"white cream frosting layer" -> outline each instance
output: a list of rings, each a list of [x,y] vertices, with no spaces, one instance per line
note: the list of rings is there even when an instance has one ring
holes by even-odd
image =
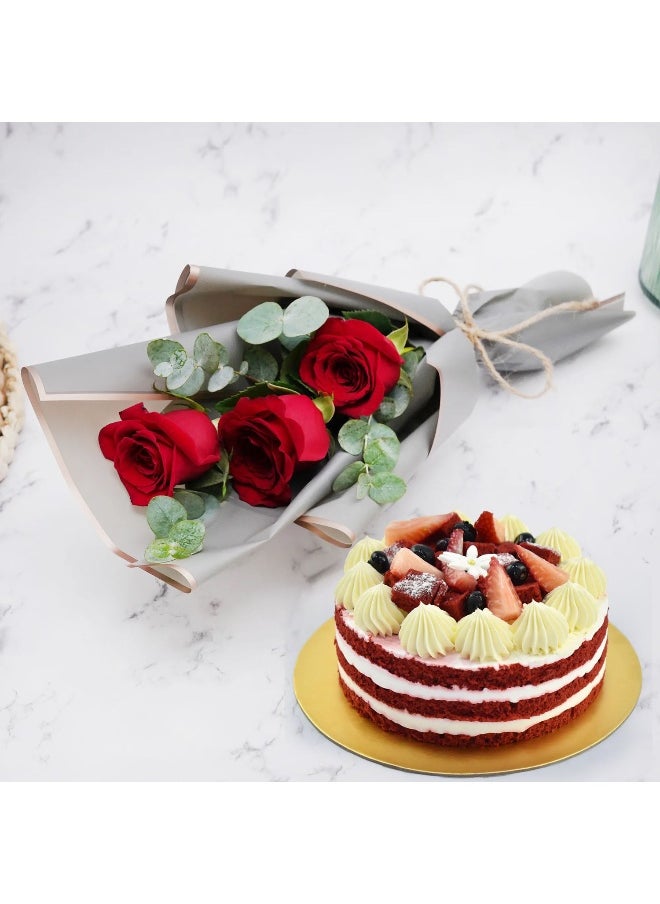
[[[563,646],[556,652],[544,655],[525,654],[521,651],[514,650],[504,662],[480,663],[465,659],[455,651],[436,659],[426,658],[419,660],[430,667],[448,667],[470,671],[480,670],[487,666],[497,669],[507,667],[512,664],[518,664],[531,668],[539,667],[559,661],[573,654],[584,641],[592,638],[602,626],[608,611],[608,599],[598,601],[598,616],[593,626],[586,632],[571,633]],[[397,637],[380,637],[360,630],[355,624],[352,614],[346,610],[340,614],[347,627],[362,639],[369,640],[379,645],[392,656],[405,659],[420,658],[406,652],[401,646]]]
[[[470,721],[424,716],[393,708],[372,697],[358,686],[352,680],[338,663],[340,676],[349,689],[369,705],[371,709],[403,728],[439,734],[464,735],[475,737],[483,734],[511,732],[522,732],[540,723],[556,717],[580,704],[603,679],[605,672],[605,663],[593,681],[560,705],[537,716],[526,718],[495,722]]]
[[[351,648],[336,630],[336,639],[339,649],[348,663],[380,687],[393,692],[407,695],[419,699],[439,701],[461,701],[477,705],[489,702],[516,702],[537,698],[549,693],[554,693],[587,674],[596,666],[606,646],[606,637],[592,658],[587,662],[563,676],[535,685],[526,685],[519,688],[470,690],[427,685],[397,676],[361,656]]]

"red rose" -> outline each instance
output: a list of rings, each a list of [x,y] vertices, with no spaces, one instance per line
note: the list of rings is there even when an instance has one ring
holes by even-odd
[[[301,379],[314,390],[332,396],[337,412],[355,418],[372,414],[377,410],[384,397],[397,383],[403,362],[394,344],[371,324],[361,320],[330,317],[311,340],[300,362],[299,373]]]
[[[118,474],[129,494],[132,504],[146,506],[152,497],[158,495],[172,495],[175,486],[200,476],[219,460],[219,446],[215,427],[207,415],[191,409],[179,410],[166,413],[148,412],[141,402],[120,412],[121,420],[104,426],[99,434],[99,444],[104,457],[113,461]]]
[[[329,436],[320,411],[308,397],[297,395],[275,395],[262,398],[241,398],[235,407],[220,418],[218,428],[220,443],[230,456],[230,470],[233,486],[240,499],[249,504],[273,507],[289,504],[291,497],[290,482],[300,465],[322,460],[329,450]]]

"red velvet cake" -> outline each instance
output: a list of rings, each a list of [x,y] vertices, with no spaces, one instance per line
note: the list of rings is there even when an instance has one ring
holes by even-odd
[[[486,510],[472,523],[455,512],[389,523],[382,540],[365,537],[348,552],[343,575],[335,590],[336,648],[340,686],[351,706],[384,730],[432,744],[456,747],[497,746],[550,734],[582,714],[598,696],[604,680],[608,637],[608,607],[604,572],[584,555],[576,539],[555,528],[533,536],[519,519],[509,515],[499,520]]]

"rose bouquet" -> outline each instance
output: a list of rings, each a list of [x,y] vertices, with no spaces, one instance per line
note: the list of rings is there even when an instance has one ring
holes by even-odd
[[[146,518],[156,537],[143,554],[146,563],[169,563],[201,551],[207,521],[217,515],[219,503],[232,491],[248,506],[286,507],[299,487],[339,448],[354,458],[335,477],[332,488],[337,493],[356,485],[358,499],[367,496],[378,504],[393,503],[405,493],[405,480],[393,472],[401,449],[397,433],[388,423],[402,417],[414,395],[414,377],[426,351],[420,345],[410,345],[408,320],[395,322],[377,310],[345,310],[335,315],[319,297],[302,295],[284,306],[270,300],[246,312],[237,322],[236,333],[242,343],[239,367],[233,366],[226,346],[204,331],[195,337],[191,353],[173,337],[151,341],[145,348],[154,373],[154,389],[171,397],[172,403],[160,412],[149,412],[141,402],[119,412],[119,420],[104,426],[99,433],[100,450],[113,465],[133,504],[147,507]]]

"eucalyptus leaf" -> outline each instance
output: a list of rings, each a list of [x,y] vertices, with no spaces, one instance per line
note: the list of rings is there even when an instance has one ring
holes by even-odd
[[[186,483],[186,487],[195,490],[204,490],[222,484],[226,478],[225,472],[217,465],[213,465],[207,472],[200,477]]]
[[[221,361],[221,355],[220,351],[223,347],[212,338],[209,334],[204,332],[198,335],[195,340],[193,352],[193,356],[196,364],[208,374],[212,374],[219,368]]]
[[[371,482],[370,475],[365,471],[359,474],[357,481],[357,496],[358,500],[365,499],[370,490]]]
[[[213,520],[220,510],[220,503],[216,497],[207,493],[201,493],[200,495],[204,504],[204,511],[201,519],[204,524],[208,524],[212,520]]]
[[[168,390],[177,390],[183,386],[191,376],[195,368],[195,364],[192,359],[186,358],[185,362],[180,366],[176,366],[170,376],[167,377],[167,386]]]
[[[186,489],[175,489],[174,494],[174,498],[184,506],[188,519],[195,519],[199,518],[204,514],[205,508],[205,502],[203,497],[199,494],[193,491]]]
[[[281,332],[286,337],[297,337],[308,336],[323,325],[329,316],[329,310],[327,306],[321,299],[314,296],[302,296],[288,305],[284,312]]]
[[[400,382],[393,387],[388,396],[384,398],[378,410],[378,415],[381,420],[387,421],[400,416],[407,408],[410,403],[412,396],[410,389],[404,383]]]
[[[171,529],[167,539],[172,543],[177,544],[185,554],[173,553],[175,558],[182,558],[187,555],[191,555],[200,550],[205,534],[205,527],[202,521],[198,520],[183,520],[176,523]]]
[[[144,558],[146,562],[154,564],[162,564],[172,562],[175,560],[175,553],[181,552],[181,548],[176,544],[166,539],[156,539],[147,547],[144,553]],[[176,558],[182,557],[179,554]]]
[[[248,366],[245,375],[255,380],[268,382],[276,379],[278,375],[279,367],[277,360],[270,352],[263,348],[256,346],[247,346],[243,355]]]
[[[355,484],[365,468],[364,462],[360,461],[356,461],[347,466],[335,479],[332,486],[333,492],[342,492]]]
[[[187,380],[179,387],[175,390],[170,384],[168,379],[168,387],[172,392],[176,392],[176,394],[186,398],[193,396],[202,389],[205,381],[205,373],[201,367],[194,365],[191,373]]]
[[[369,421],[361,419],[352,419],[347,421],[340,429],[338,433],[338,441],[342,449],[352,455],[361,455],[365,438],[369,429]]]
[[[286,351],[292,351],[305,342],[309,340],[310,336],[308,335],[304,335],[289,337],[281,335],[279,341]]]
[[[278,338],[282,332],[284,312],[280,305],[274,302],[264,302],[251,309],[242,316],[237,325],[237,332],[240,338],[251,345],[260,345]]]
[[[371,471],[391,471],[397,463],[400,449],[400,443],[394,431],[386,425],[374,422],[371,426],[364,442],[364,461]]]
[[[153,367],[163,362],[176,362],[181,363],[187,358],[187,354],[183,346],[178,341],[167,339],[157,339],[148,343],[147,348],[147,354]]]
[[[173,366],[169,360],[167,361],[163,361],[157,364],[154,368],[154,374],[159,377],[168,377],[174,370]]]
[[[221,390],[232,383],[236,377],[234,369],[231,366],[225,365],[211,375],[208,382],[208,388],[209,392],[216,392]]]
[[[421,347],[414,347],[401,354],[404,362],[403,366],[403,370],[412,381],[418,368],[425,355],[425,350]]]
[[[407,486],[404,480],[396,475],[388,472],[373,474],[368,491],[369,498],[381,505],[395,502],[405,494]]]
[[[146,514],[147,521],[156,538],[163,538],[167,537],[172,527],[178,522],[187,518],[187,513],[185,507],[172,497],[159,495],[152,498],[148,504]]]

